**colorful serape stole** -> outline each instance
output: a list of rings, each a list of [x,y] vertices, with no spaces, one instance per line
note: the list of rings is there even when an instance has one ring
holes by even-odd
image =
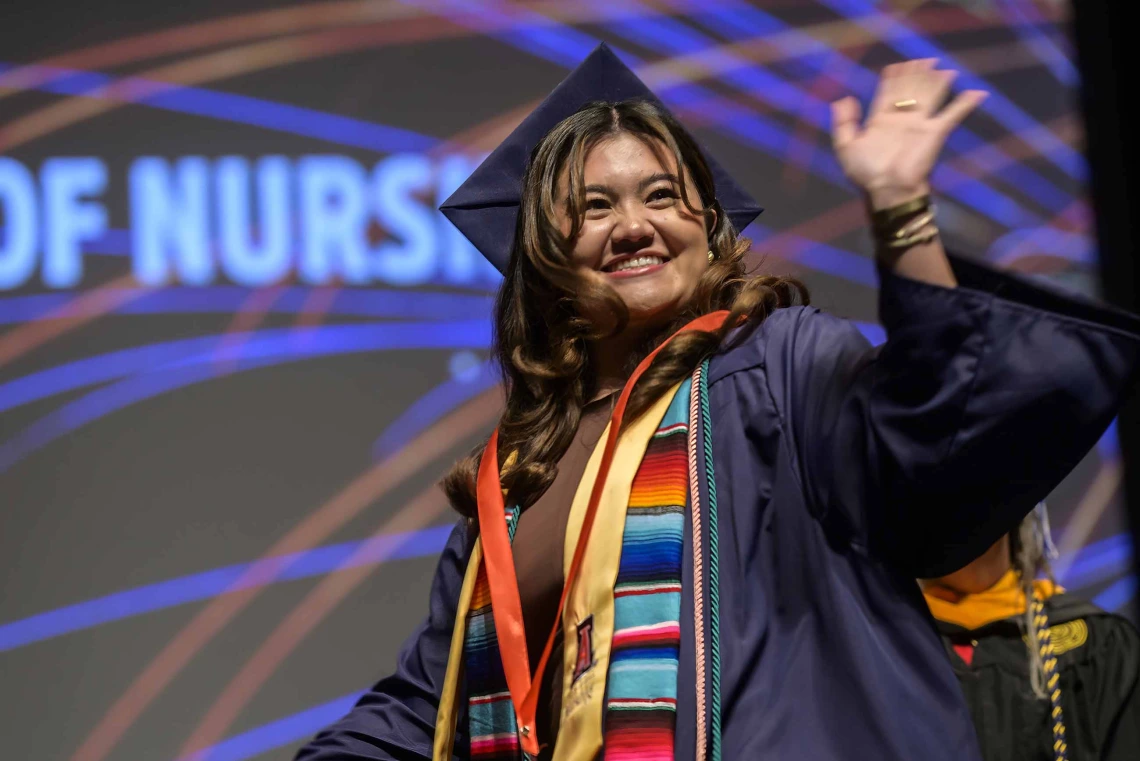
[[[614,631],[604,716],[604,758],[608,761],[673,761],[679,654],[683,531],[688,484],[689,380],[682,384],[648,446],[632,486],[625,522],[619,571],[614,590]]]
[[[689,480],[688,460],[689,380],[679,387],[650,441],[635,474],[626,511],[617,579],[614,589],[614,631],[603,715],[605,759],[615,761],[671,761],[673,755],[679,654],[683,524]],[[470,758],[480,761],[516,761],[522,758],[515,718],[499,652],[485,570],[480,564],[467,614],[464,655],[468,700]],[[518,513],[509,507],[505,516],[512,540]]]
[[[514,761],[521,758],[521,750],[516,728],[515,714],[503,669],[492,612],[490,591],[485,564],[480,564],[467,618],[464,650],[469,716],[470,758],[482,761]],[[514,506],[505,508],[509,537],[513,541],[519,512]]]

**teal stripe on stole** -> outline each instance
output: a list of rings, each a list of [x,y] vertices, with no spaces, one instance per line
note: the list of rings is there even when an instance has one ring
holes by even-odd
[[[677,661],[673,659],[638,660],[610,665],[611,686],[607,696],[610,699],[644,699],[677,698]]]
[[[616,631],[633,627],[645,626],[663,623],[674,623],[679,619],[663,617],[663,612],[679,608],[681,597],[680,592],[659,592],[653,594],[635,595],[619,598],[622,609],[621,626],[615,626]]]
[[[509,697],[492,703],[480,703],[469,706],[470,733],[474,736],[486,734],[496,734],[502,732],[502,727],[513,727],[514,717],[512,705]]]

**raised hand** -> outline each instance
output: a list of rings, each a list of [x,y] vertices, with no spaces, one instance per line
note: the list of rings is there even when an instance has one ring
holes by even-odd
[[[888,65],[883,71],[864,123],[859,101],[849,96],[831,104],[833,147],[846,176],[865,193],[874,209],[886,208],[929,192],[929,177],[947,137],[988,95],[984,90],[965,90],[940,110],[957,72],[935,69],[937,59],[921,59]]]

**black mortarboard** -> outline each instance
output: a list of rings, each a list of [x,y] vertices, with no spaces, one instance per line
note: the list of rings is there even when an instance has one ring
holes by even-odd
[[[523,177],[532,149],[554,126],[586,104],[595,101],[614,102],[631,99],[647,99],[665,108],[648,87],[603,43],[598,46],[488,157],[460,187],[441,205],[440,210],[501,273],[506,269],[513,240]],[[712,172],[717,196],[722,208],[738,231],[745,227],[763,210],[705,150],[705,157]]]

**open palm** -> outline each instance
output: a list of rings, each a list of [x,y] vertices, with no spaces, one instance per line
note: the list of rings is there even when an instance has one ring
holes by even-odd
[[[898,203],[929,190],[929,176],[948,136],[957,125],[985,99],[987,92],[974,90],[963,92],[939,110],[958,72],[935,69],[936,59],[922,59],[889,65],[883,70],[865,122],[861,122],[863,112],[857,99],[848,97],[832,103],[832,128],[833,146],[840,164],[847,177],[869,196],[876,207]]]

